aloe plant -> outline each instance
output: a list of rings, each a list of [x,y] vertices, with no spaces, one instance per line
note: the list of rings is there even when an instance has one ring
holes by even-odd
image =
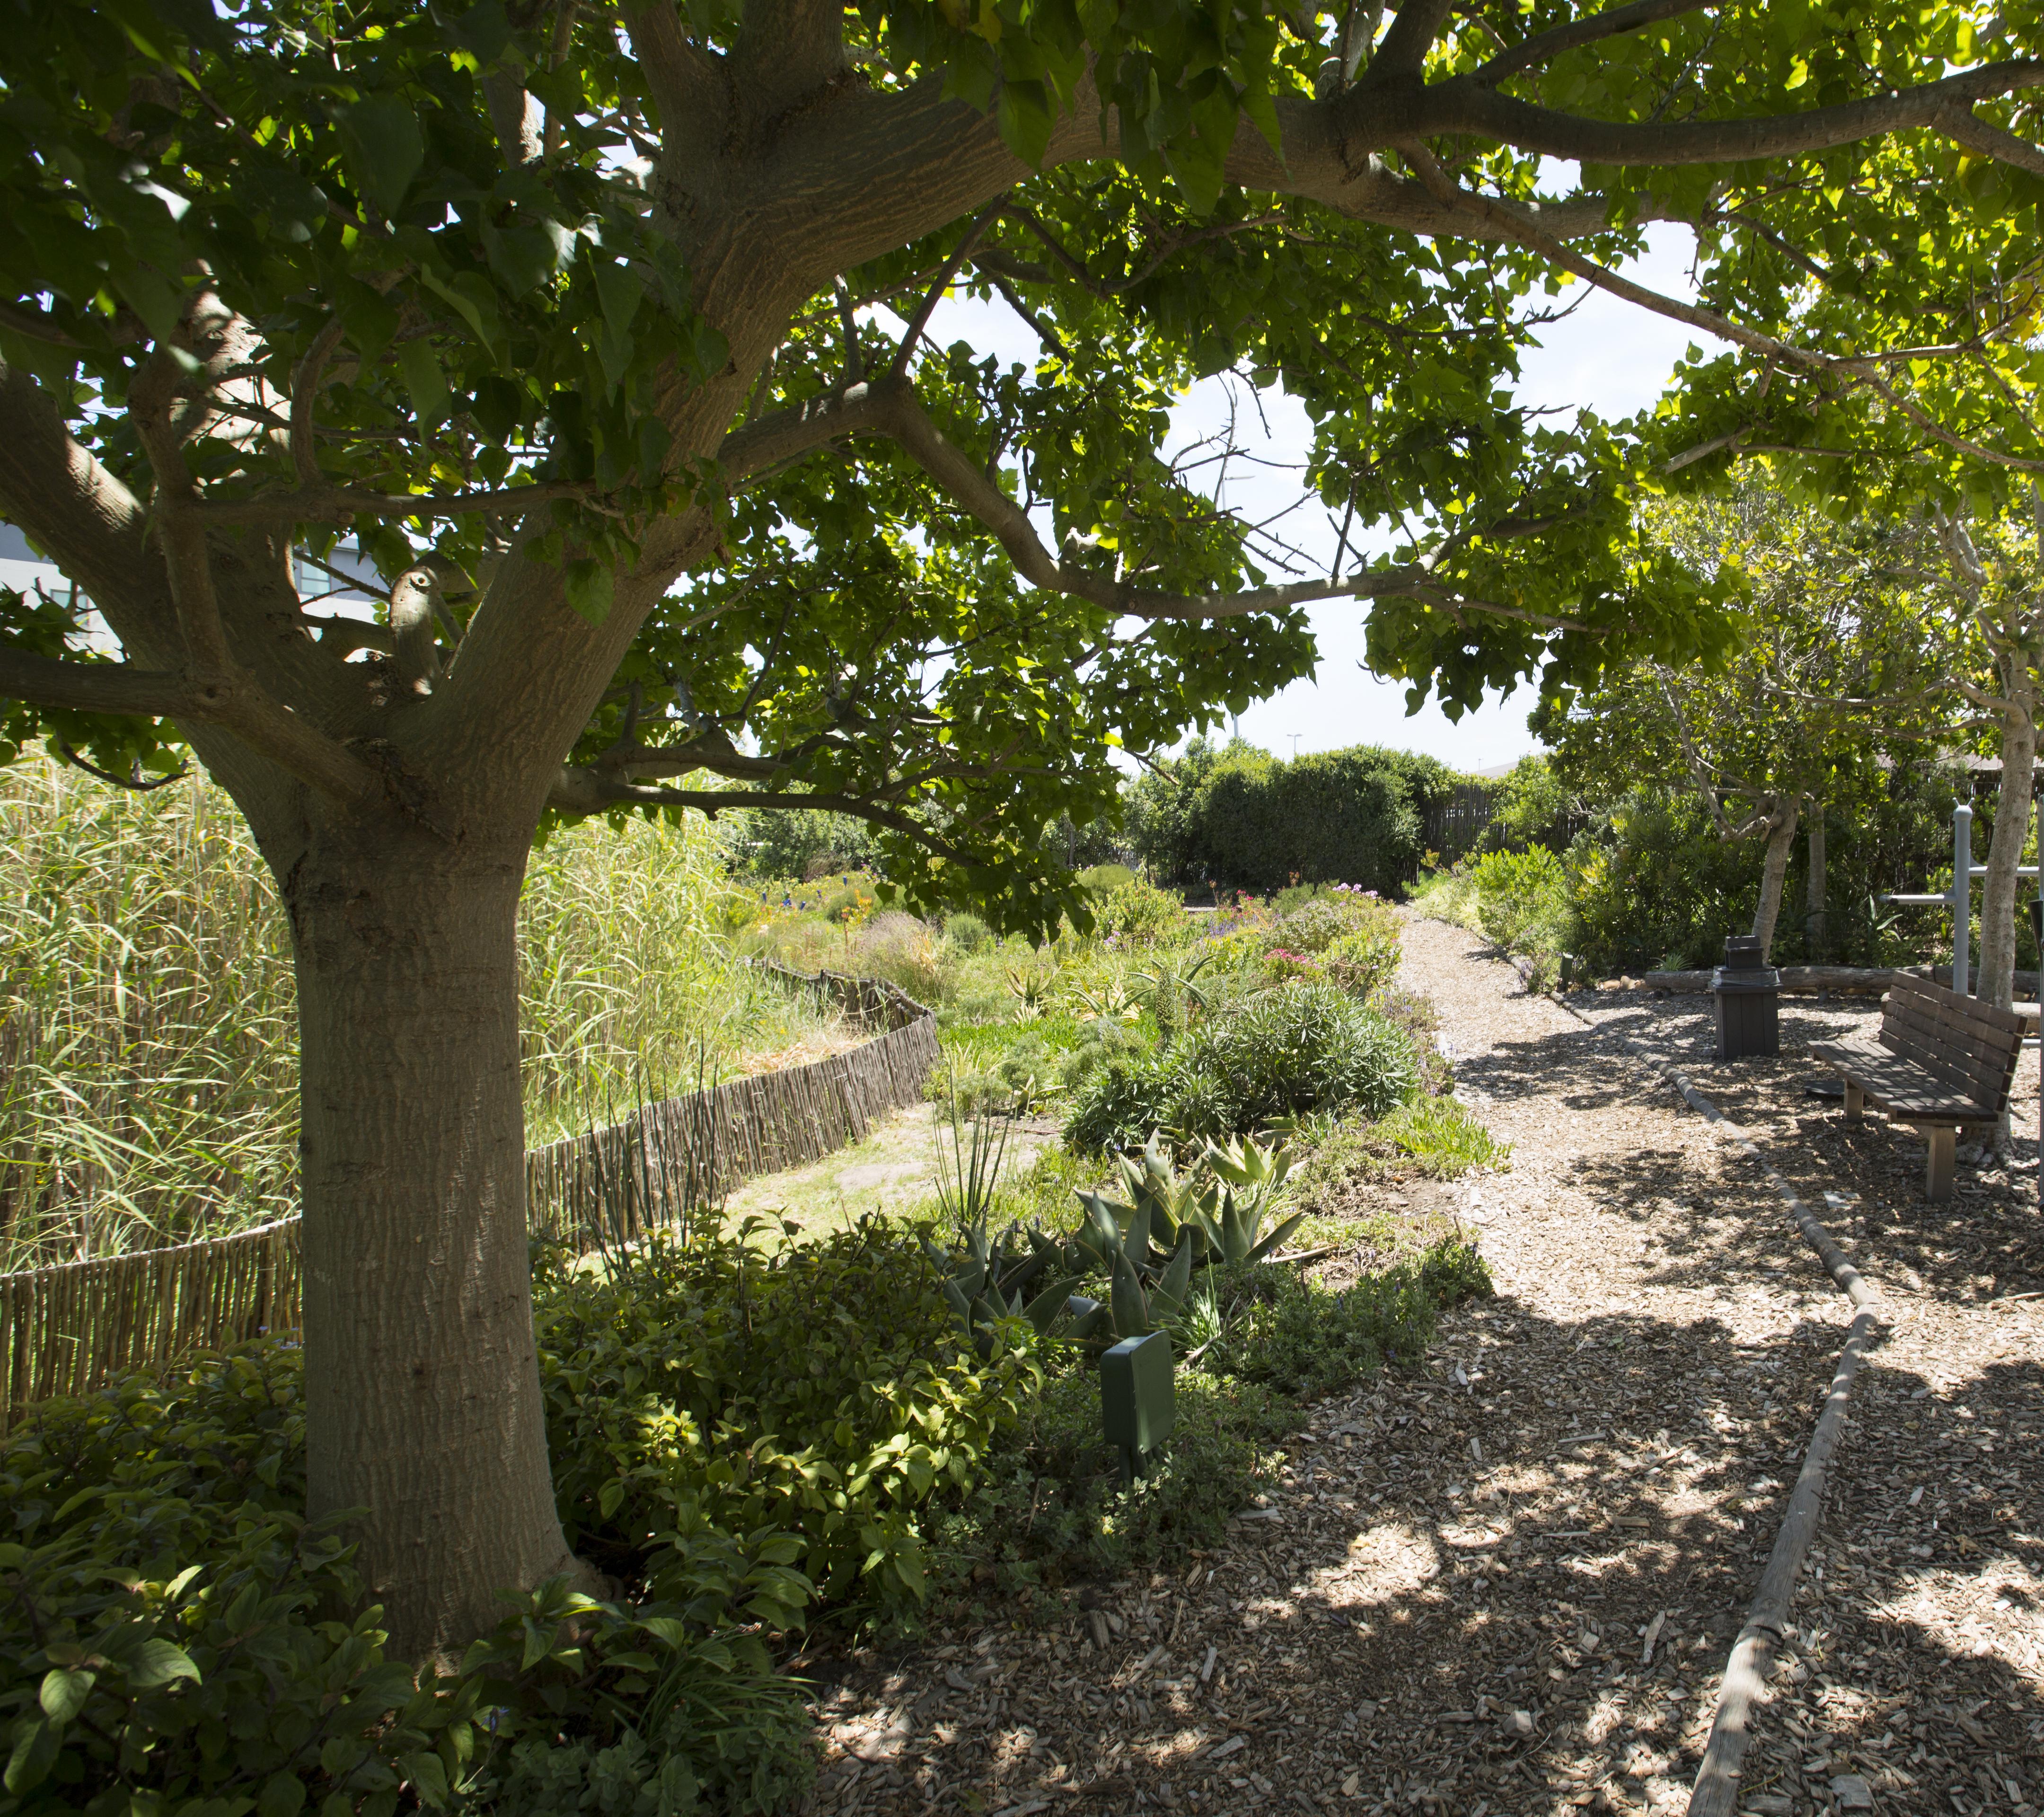
[[[1265,1234],[1260,1234],[1264,1220],[1278,1202],[1290,1167],[1289,1156],[1281,1145],[1263,1146],[1251,1141],[1208,1145],[1202,1160],[1221,1182],[1218,1204],[1203,1201],[1196,1214],[1198,1227],[1214,1259],[1229,1264],[1260,1262],[1275,1252],[1303,1220],[1304,1212],[1291,1214]]]
[[[966,1331],[984,1350],[989,1345],[986,1328],[1002,1317],[1024,1317],[1040,1335],[1070,1335],[1058,1330],[1084,1264],[1077,1246],[1048,1236],[1040,1230],[1012,1224],[993,1238],[982,1216],[964,1229],[962,1250],[949,1250],[924,1239],[924,1251],[939,1275],[946,1298]]]

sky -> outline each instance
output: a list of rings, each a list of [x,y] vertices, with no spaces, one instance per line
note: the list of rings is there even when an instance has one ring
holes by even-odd
[[[1333,600],[1308,609],[1320,655],[1316,674],[1251,707],[1239,719],[1240,736],[1284,757],[1370,743],[1424,751],[1464,772],[1507,765],[1538,747],[1525,724],[1535,692],[1527,686],[1451,722],[1431,703],[1408,716],[1403,683],[1381,680],[1364,669],[1363,604]],[[1598,292],[1587,298],[1567,318],[1543,330],[1541,346],[1525,356],[1516,398],[1527,405],[1571,411],[1588,406],[1608,420],[1630,415],[1653,402],[1698,331]],[[1039,351],[1031,332],[1000,304],[951,298],[932,320],[932,340],[968,338],[979,351],[1032,364]],[[1261,423],[1244,387],[1237,387],[1237,439],[1251,454],[1289,466],[1301,463],[1310,444],[1310,424],[1301,407],[1274,388],[1262,394]],[[1677,225],[1649,228],[1647,251],[1623,272],[1662,293],[1686,297],[1692,237]],[[1240,466],[1221,501],[1258,519],[1293,503],[1300,493],[1294,475]],[[1174,445],[1181,445],[1225,425],[1230,406],[1227,386],[1216,379],[1193,389],[1174,414]],[[1325,562],[1335,553],[1335,531],[1299,513],[1300,543]],[[1573,171],[1557,167],[1550,190],[1566,194]]]
[[[1452,724],[1431,701],[1417,715],[1406,715],[1404,683],[1381,680],[1364,669],[1363,605],[1336,600],[1310,609],[1321,659],[1316,674],[1251,708],[1239,720],[1241,736],[1281,755],[1372,743],[1420,751],[1466,772],[1507,764],[1539,747],[1525,723],[1535,697],[1530,686],[1503,698],[1491,695],[1481,709]],[[1700,339],[1697,331],[1599,292],[1587,297],[1571,316],[1543,331],[1541,348],[1525,357],[1516,398],[1527,405],[1572,410],[1589,407],[1606,420],[1631,415],[1657,399],[1686,348]],[[1686,229],[1670,225],[1650,229],[1647,253],[1623,268],[1627,275],[1664,294],[1688,296],[1687,269],[1693,242]],[[1304,413],[1281,398],[1266,401],[1281,408],[1271,423],[1277,439],[1303,451],[1308,428]],[[1558,301],[1573,300],[1573,288]]]

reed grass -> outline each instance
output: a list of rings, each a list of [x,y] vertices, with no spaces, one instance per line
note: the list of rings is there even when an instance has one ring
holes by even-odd
[[[296,1210],[297,1020],[288,933],[267,871],[231,801],[198,777],[147,795],[124,794],[51,763],[27,760],[0,773],[0,1273],[231,1234]],[[584,826],[558,836],[533,855],[521,916],[522,1037],[529,1142],[534,1145],[586,1128],[620,1097],[659,1097],[743,1072],[762,1055],[820,1056],[857,1038],[836,1012],[737,965],[715,921],[721,871],[708,828],[695,820]]]

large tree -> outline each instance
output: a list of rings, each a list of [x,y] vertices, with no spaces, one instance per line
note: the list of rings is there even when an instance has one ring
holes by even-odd
[[[513,914],[528,845],[547,812],[758,800],[697,771],[870,816],[917,901],[989,892],[1032,865],[1047,810],[1104,800],[1105,739],[1148,746],[1298,671],[1311,658],[1299,608],[1317,598],[1370,601],[1373,660],[1458,706],[1523,673],[1565,686],[1623,655],[1678,656],[1696,643],[1709,593],[1636,540],[1630,513],[1650,451],[1588,419],[1561,428],[1512,405],[1527,288],[1627,252],[1650,219],[1712,219],[1713,268],[1738,275],[1765,241],[1718,206],[1754,176],[1824,192],[1869,140],[1951,138],[2034,160],[2002,98],[2044,83],[2026,10],[1644,0],[1588,14],[1566,6],[1113,5],[1072,0],[640,0],[310,6],[297,0],[48,0],[10,12],[0,94],[0,504],[91,601],[18,601],[0,666],[20,737],[52,731],[115,770],[185,739],[240,804],[280,883],[300,971],[309,1476],[314,1512],[361,1507],[362,1560],[407,1649],[455,1642],[490,1620],[493,1592],[571,1567],[553,1511],[533,1363],[522,1202]],[[1231,370],[1301,396],[1317,425],[1308,485],[1342,526],[1332,573],[1221,510],[1166,451],[1174,397],[1196,377]],[[297,567],[352,530],[391,582],[375,624],[307,606]],[[957,286],[1013,311],[1043,350],[1020,370],[931,340]],[[1879,236],[1881,202],[1852,194],[1835,231]],[[1540,196],[1545,159],[1581,166],[1570,194]]]

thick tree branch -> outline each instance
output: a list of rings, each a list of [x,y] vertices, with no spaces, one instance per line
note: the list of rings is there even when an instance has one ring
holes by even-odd
[[[156,661],[175,661],[174,613],[160,560],[146,547],[147,513],[127,486],[71,436],[51,397],[29,373],[0,364],[0,513],[24,529],[105,610],[113,613],[131,650],[140,637]]]
[[[1413,75],[1361,82],[1320,102],[1288,96],[1277,101],[1281,156],[1247,117],[1241,121],[1225,167],[1228,179],[1247,189],[1304,196],[1354,217],[1405,231],[1493,242],[1519,240],[1521,225],[1562,240],[1600,233],[1612,226],[1608,200],[1590,196],[1551,205],[1495,204],[1481,213],[1445,205],[1422,184],[1390,170],[1375,152],[1430,136],[1462,134],[1586,163],[1649,166],[1792,157],[1936,122],[1942,110],[2044,85],[2044,62],[2025,59],[1984,65],[1896,93],[1795,113],[1736,119],[1619,123],[1588,120],[1516,100],[1470,75],[1425,85]],[[793,121],[775,149],[774,168],[800,186],[801,209],[776,219],[790,259],[824,285],[832,275],[958,221],[1032,174],[1003,143],[990,117],[943,96],[934,79],[900,90],[847,93],[810,121]],[[1088,85],[1054,125],[1043,168],[1118,156],[1112,116],[1103,121],[1097,94]],[[1417,0],[1402,13],[1411,40],[1433,29],[1435,0]],[[1652,206],[1635,212],[1635,221],[1666,217]],[[1370,71],[1387,67],[1381,48]]]
[[[628,6],[624,17],[660,119],[663,158],[684,167],[716,143],[725,113],[724,91],[714,56],[690,43],[676,7],[663,0],[647,0],[647,3]]]
[[[905,812],[858,796],[839,793],[794,794],[747,789],[718,790],[647,787],[607,776],[584,766],[563,766],[548,797],[548,806],[577,816],[594,814],[617,806],[667,806],[694,808],[711,816],[724,810],[803,810],[835,812],[904,833],[936,855],[955,855],[953,844]]]
[[[1423,71],[1425,60],[1454,4],[1454,0],[1406,0],[1400,6],[1361,79],[1365,88],[1400,78],[1416,77]]]
[[[1938,131],[1961,146],[1983,156],[2020,167],[2034,175],[2044,175],[2044,151],[2021,137],[1974,115],[1969,107],[1953,104],[1940,109],[1933,122]]]
[[[544,112],[515,69],[501,68],[485,76],[481,86],[505,162],[512,169],[521,168],[536,161],[543,155]]]
[[[537,506],[563,499],[586,501],[601,497],[601,488],[589,482],[550,482],[529,485],[449,494],[382,494],[353,487],[321,485],[225,501],[202,500],[191,506],[191,516],[213,525],[292,525],[300,524],[344,524],[357,517],[437,519],[463,516],[521,514]]]
[[[716,458],[728,481],[739,485],[776,469],[840,435],[879,426],[886,399],[907,388],[907,381],[892,375],[875,380],[843,383],[793,406],[763,415],[724,436]]]
[[[747,0],[739,35],[732,52],[732,89],[743,95],[755,127],[770,128],[785,113],[846,75],[850,67],[843,40],[843,0]]]
[[[1938,126],[1942,113],[1982,100],[2044,85],[2044,61],[2025,58],[1988,64],[1897,93],[1788,113],[1740,119],[1627,124],[1584,119],[1518,100],[1466,77],[1433,85],[1418,93],[1386,94],[1364,131],[1389,125],[1391,140],[1463,133],[1500,140],[1520,149],[1585,163],[1639,166],[1727,163],[1785,158],[1827,150],[1910,129]],[[1370,91],[1360,87],[1332,105],[1364,114],[1358,99]],[[1402,130],[1381,117],[1408,109],[1414,124]]]
[[[330,321],[315,337],[293,372],[290,405],[290,448],[300,486],[315,490],[324,483],[316,459],[315,407],[325,365],[344,337],[344,326],[337,317]]]
[[[198,682],[184,674],[136,669],[126,664],[83,663],[52,659],[0,646],[0,696],[44,708],[209,721],[217,717],[225,702],[226,690],[221,684]]]

